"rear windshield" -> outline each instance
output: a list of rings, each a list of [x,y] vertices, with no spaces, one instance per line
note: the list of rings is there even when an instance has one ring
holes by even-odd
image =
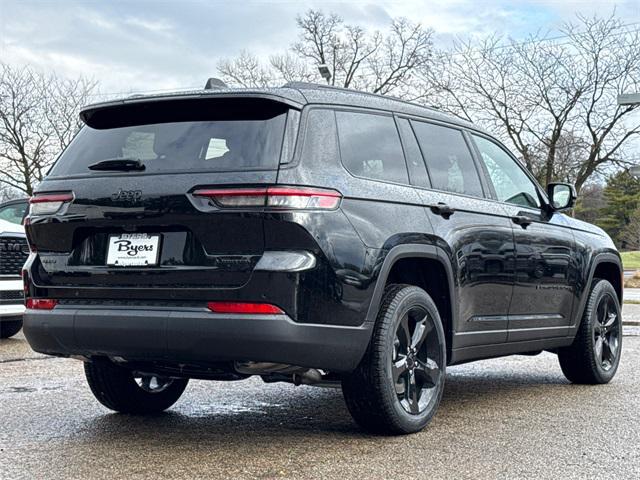
[[[53,167],[48,176],[62,176],[82,174],[102,174],[106,172],[89,170],[89,166],[102,161],[119,159],[138,160],[145,166],[144,173],[212,171],[262,170],[277,169],[280,158],[287,115],[287,106],[273,102],[254,102],[253,108],[247,108],[246,102],[234,105],[228,102],[199,102],[193,101],[189,104],[168,102],[164,104],[121,106],[106,112],[97,112],[87,120],[88,125],[84,126]],[[143,172],[131,172],[136,176]]]

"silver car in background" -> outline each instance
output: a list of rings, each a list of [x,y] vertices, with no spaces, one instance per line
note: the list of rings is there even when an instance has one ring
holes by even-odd
[[[27,199],[10,201],[0,205],[0,338],[8,338],[18,333],[22,327],[22,319],[24,311],[23,298],[23,287],[20,274],[22,267],[28,256],[29,251],[22,223],[28,208]]]

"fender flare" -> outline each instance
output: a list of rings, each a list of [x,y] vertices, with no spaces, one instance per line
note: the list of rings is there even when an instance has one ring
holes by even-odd
[[[597,266],[603,263],[614,263],[622,274],[623,270],[621,261],[618,255],[608,252],[602,252],[594,255],[589,271],[589,275],[585,284],[585,289],[575,314],[574,317],[574,322],[570,327],[570,333],[574,335],[580,326],[593,281]],[[621,285],[621,291],[619,300],[621,305],[623,301],[623,288]]]
[[[400,259],[413,257],[430,259],[439,262],[444,268],[447,276],[449,292],[451,313],[451,333],[453,334],[455,330],[455,320],[457,317],[457,299],[453,271],[451,266],[447,260],[448,257],[443,249],[434,245],[420,244],[403,244],[391,248],[386,255],[377,277],[376,283],[370,304],[366,316],[365,323],[371,324],[375,323],[387,280],[390,272],[394,264]]]

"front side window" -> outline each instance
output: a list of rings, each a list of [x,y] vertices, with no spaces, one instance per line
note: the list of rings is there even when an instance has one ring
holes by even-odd
[[[446,191],[482,197],[483,193],[479,175],[474,163],[473,158],[461,131],[456,129],[418,121],[411,121],[425,160],[433,188]]]
[[[353,174],[357,176],[399,183],[408,183],[408,175],[404,156],[397,129],[393,117],[388,116],[355,112],[344,112],[338,111],[336,115],[340,148],[343,165]]]
[[[483,137],[473,135],[474,140],[480,152],[482,160],[487,170],[497,196],[498,200],[504,202],[526,207],[536,208],[540,208],[540,202],[537,190],[534,184],[524,172],[514,159],[509,156],[502,148],[495,143]]]

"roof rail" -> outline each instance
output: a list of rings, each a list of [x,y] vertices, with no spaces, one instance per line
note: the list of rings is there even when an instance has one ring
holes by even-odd
[[[304,89],[329,90],[334,90],[348,93],[372,96],[379,98],[387,99],[415,106],[418,106],[432,110],[441,112],[441,110],[435,106],[423,105],[419,105],[397,97],[389,95],[385,95],[348,88],[322,84],[308,82],[292,81],[284,84],[281,88]]]
[[[352,93],[361,93],[373,95],[378,95],[369,92],[365,92],[349,88],[335,86],[326,84],[322,84],[310,82],[294,81],[285,83],[282,87],[284,88],[303,89],[324,89],[331,90],[346,91]]]

